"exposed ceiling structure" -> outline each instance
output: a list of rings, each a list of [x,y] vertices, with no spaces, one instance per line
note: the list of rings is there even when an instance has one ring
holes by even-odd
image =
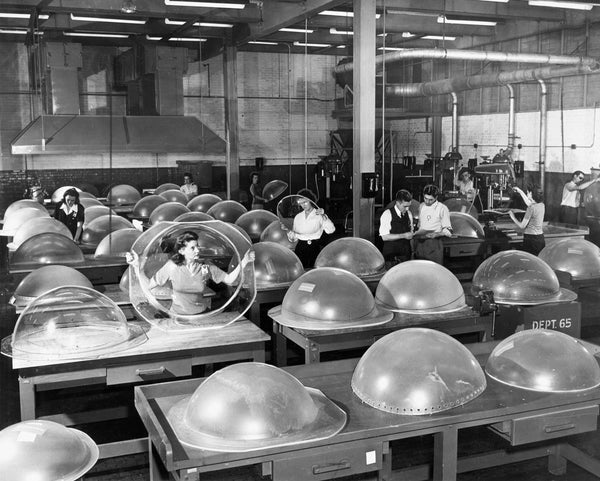
[[[352,1],[328,0],[229,0],[204,2],[185,0],[0,0],[0,41],[33,42],[42,37],[46,41],[69,41],[89,44],[126,46],[141,43],[167,44],[198,49],[204,59],[220,52],[226,42],[235,45],[241,50],[346,55],[352,51]],[[377,49],[445,47],[450,48],[474,47],[498,40],[506,40],[530,34],[566,28],[578,28],[600,20],[600,3],[566,0],[378,0],[377,5]]]

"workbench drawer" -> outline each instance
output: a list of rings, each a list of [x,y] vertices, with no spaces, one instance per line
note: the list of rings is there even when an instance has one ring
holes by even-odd
[[[509,441],[513,446],[586,432],[595,431],[597,427],[597,420],[599,412],[598,405],[565,410],[547,414],[525,417],[494,424],[490,426],[492,430]]]
[[[273,481],[284,480],[304,481],[309,480],[322,480],[331,479],[378,470],[382,469],[382,442],[367,441],[347,446],[332,446],[304,451],[295,452],[293,458],[272,461],[272,477]]]
[[[152,362],[131,364],[133,365],[107,367],[107,385],[110,385],[148,381],[171,379],[191,375],[192,365],[191,359],[168,359],[164,360],[159,360]]]

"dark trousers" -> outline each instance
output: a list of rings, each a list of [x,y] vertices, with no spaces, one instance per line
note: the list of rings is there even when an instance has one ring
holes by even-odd
[[[578,225],[578,208],[567,206],[561,205],[560,208],[559,220],[563,223],[575,225]]]
[[[443,242],[441,238],[420,238],[416,240],[415,251],[415,258],[418,259],[430,260],[443,266]]]
[[[523,251],[528,252],[532,254],[537,256],[541,250],[545,247],[545,240],[543,234],[538,235],[524,234],[523,241]]]
[[[306,241],[300,240],[298,241],[294,251],[298,257],[302,264],[305,269],[313,268],[316,259],[321,249],[320,239],[316,239],[318,240]]]

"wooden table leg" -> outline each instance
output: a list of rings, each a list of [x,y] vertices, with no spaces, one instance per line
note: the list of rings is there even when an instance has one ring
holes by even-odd
[[[274,357],[275,365],[279,367],[287,366],[287,340],[285,336],[281,333],[280,327],[275,321],[273,324],[273,333],[275,340]]]
[[[35,407],[35,384],[28,378],[19,377],[20,410],[22,421],[35,419],[36,408]]]
[[[450,426],[442,431],[434,434],[434,447],[433,478],[434,481],[456,481],[457,475],[457,455],[458,431],[456,427]]]

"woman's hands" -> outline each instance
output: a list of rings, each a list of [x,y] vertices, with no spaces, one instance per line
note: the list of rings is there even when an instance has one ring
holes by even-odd
[[[255,252],[251,250],[248,250],[244,255],[242,259],[241,264],[242,268],[245,268],[248,263],[250,262],[254,262],[255,260]]]
[[[127,263],[132,266],[135,267],[139,267],[139,257],[136,251],[130,251],[125,254],[125,258]]]

